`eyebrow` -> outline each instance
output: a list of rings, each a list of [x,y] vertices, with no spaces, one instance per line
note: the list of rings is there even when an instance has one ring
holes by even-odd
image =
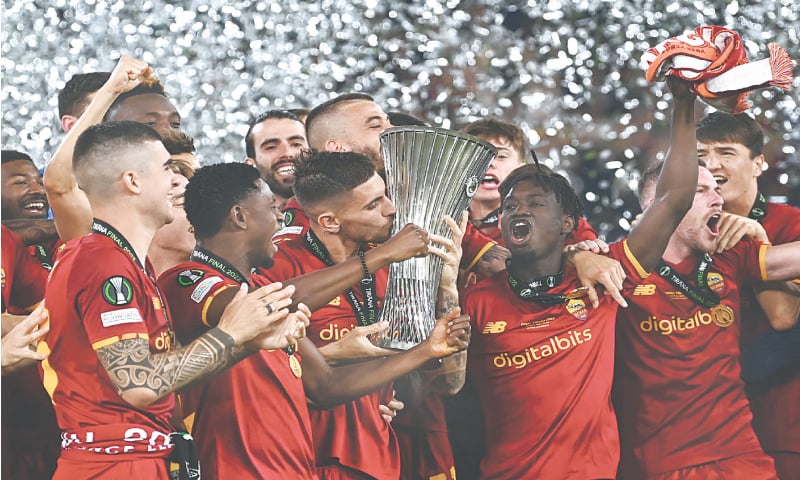
[[[378,195],[364,204],[362,208],[365,208],[371,204],[382,199],[384,195]]]
[[[367,118],[364,123],[367,124],[368,124],[373,121],[377,120],[378,121],[382,121],[388,117],[383,116],[379,115],[375,114],[377,115],[373,115]]]
[[[266,145],[272,143],[280,142],[282,138],[276,137],[271,137],[273,138],[268,138],[264,140],[260,143],[261,146]],[[299,140],[306,141],[306,140],[305,136],[301,135],[297,134],[299,135],[294,135],[287,138],[287,141],[292,141]]]

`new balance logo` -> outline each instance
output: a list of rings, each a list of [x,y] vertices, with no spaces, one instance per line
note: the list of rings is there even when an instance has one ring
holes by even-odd
[[[656,294],[656,285],[652,284],[646,284],[642,285],[636,285],[633,295],[638,296],[648,296]]]
[[[485,326],[482,333],[485,334],[495,334],[502,333],[505,329],[507,325],[507,322],[501,321],[495,322],[488,322]]]

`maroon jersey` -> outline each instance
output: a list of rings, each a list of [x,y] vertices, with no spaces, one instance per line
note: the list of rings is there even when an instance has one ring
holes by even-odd
[[[584,296],[549,306],[522,299],[510,286],[507,272],[500,272],[467,290],[464,313],[471,315],[473,333],[469,350],[468,370],[479,396],[485,416],[487,453],[481,464],[481,479],[555,478],[560,479],[615,478],[619,456],[617,425],[610,398],[614,358],[615,322],[618,306],[609,296],[601,296],[599,308],[593,309]],[[646,273],[628,250],[626,241],[611,245],[610,256],[620,261],[627,275],[623,290],[628,293]],[[568,295],[581,285],[572,269],[565,271],[563,280],[547,293]]]
[[[284,208],[284,217],[285,227],[276,233],[273,240],[276,244],[295,238],[300,237],[308,231],[309,225],[309,220],[307,215],[293,196],[286,204]],[[496,242],[480,232],[474,225],[468,223],[462,243],[463,254],[462,255],[461,268],[467,270],[471,270],[480,259]]]
[[[405,408],[398,412],[392,423],[399,442],[401,459],[401,480],[411,480],[419,478],[435,478],[439,480],[455,480],[455,471],[453,454],[448,434],[443,398],[436,394],[428,394],[415,406]]]
[[[164,352],[170,349],[172,341],[167,306],[162,303],[157,287],[122,236],[108,225],[95,221],[95,229],[106,233],[95,233],[70,241],[60,254],[51,274],[45,298],[50,318],[50,331],[39,345],[39,351],[49,355],[40,365],[45,388],[51,397],[62,434],[62,458],[95,462],[117,462],[140,458],[169,456],[172,447],[168,434],[173,431],[169,421],[176,398],[171,393],[143,408],[135,408],[121,398],[95,351],[125,339],[139,338],[148,340],[151,352]],[[147,272],[153,271],[147,261]]]
[[[2,476],[9,478],[50,478],[55,470],[55,463],[60,451],[59,432],[51,402],[43,387],[36,366],[31,366],[2,377],[2,440]],[[19,314],[27,313],[43,299],[48,272],[29,253],[20,238],[6,227],[2,225],[2,303],[4,313],[7,307],[11,312]]]
[[[657,272],[650,275],[628,296],[629,308],[620,310],[615,396],[620,422],[623,472],[627,477],[641,479],[661,473],[759,451],[760,447],[750,424],[751,416],[740,373],[738,340],[740,331],[740,291],[751,288],[753,280],[761,279],[764,244],[742,240],[735,248],[715,256],[707,269],[707,284],[712,292],[719,297],[719,304],[708,307],[701,306]],[[691,285],[695,285],[700,258],[694,256],[676,265],[668,265]]]
[[[184,412],[193,422],[191,429],[197,445],[203,476],[211,479],[316,478],[309,416],[302,380],[294,375],[290,369],[288,356],[283,350],[258,352],[243,360],[227,371],[202,384],[189,389],[182,394]],[[159,278],[159,284],[172,307],[176,332],[181,343],[186,344],[210,328],[206,316],[209,306],[219,293],[230,288],[239,288],[238,282],[205,262],[191,261],[166,270]]]
[[[317,465],[340,464],[379,479],[398,478],[400,468],[397,441],[391,426],[380,415],[379,406],[388,402],[392,397],[392,385],[330,409],[310,408]],[[346,294],[341,294],[326,305],[313,313],[307,335],[317,346],[323,346],[339,339],[359,324]],[[279,244],[279,249],[274,258],[275,264],[267,270],[259,269],[258,274],[263,275],[273,281],[282,281],[325,268],[327,264],[313,253],[302,236]],[[388,267],[374,273],[378,303],[382,302],[387,283]],[[355,285],[351,290],[359,301],[363,301],[360,288]]]
[[[29,254],[27,248],[19,237],[3,224],[2,229],[2,280],[2,311],[17,314],[26,314],[33,310],[42,299],[44,295],[48,272],[34,257]]]
[[[793,452],[800,455],[800,396],[800,366],[796,365],[782,376],[750,390],[749,396],[754,419],[753,425],[764,450],[770,452]],[[767,203],[763,217],[758,219],[766,231],[772,244],[777,245],[800,240],[800,210],[791,206],[771,203]],[[742,342],[746,343],[771,328],[768,320],[751,291],[742,292]]]

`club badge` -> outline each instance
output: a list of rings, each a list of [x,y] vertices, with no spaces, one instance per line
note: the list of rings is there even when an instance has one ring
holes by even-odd
[[[205,274],[205,272],[201,270],[197,269],[191,269],[189,270],[185,270],[179,273],[177,280],[178,284],[182,287],[187,287],[195,284],[200,281]]]
[[[585,303],[582,299],[578,298],[569,299],[565,306],[566,310],[577,319],[584,321],[588,318],[588,310]]]
[[[104,300],[111,305],[118,306],[126,305],[132,302],[133,290],[131,282],[127,278],[120,276],[115,276],[106,280],[102,285],[101,290]]]

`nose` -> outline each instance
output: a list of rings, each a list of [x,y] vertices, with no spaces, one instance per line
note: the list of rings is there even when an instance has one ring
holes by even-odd
[[[386,202],[386,207],[384,210],[384,216],[391,216],[395,215],[397,211],[395,206],[394,205],[392,201],[387,198],[385,204]]]
[[[32,193],[37,193],[42,195],[46,195],[46,192],[44,188],[42,179],[41,177],[37,180],[33,181],[29,183],[30,187],[28,188],[30,189]]]
[[[706,168],[710,171],[712,171],[719,168],[721,163],[718,155],[713,152],[709,152],[704,159],[706,164]]]

